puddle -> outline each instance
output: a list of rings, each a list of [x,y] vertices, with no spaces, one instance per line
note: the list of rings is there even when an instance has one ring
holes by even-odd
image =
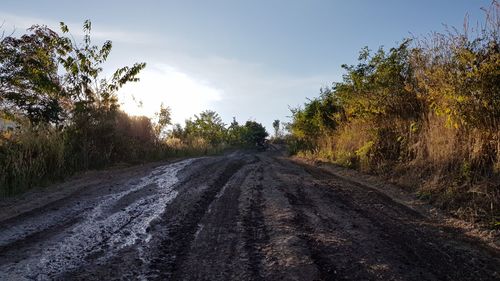
[[[195,160],[194,158],[155,168],[150,174],[136,182],[130,181],[131,188],[119,193],[103,196],[94,208],[90,209],[82,221],[66,231],[63,239],[43,244],[43,249],[40,253],[18,263],[4,266],[0,270],[0,279],[19,279],[26,278],[40,280],[49,279],[58,274],[78,267],[90,255],[100,255],[100,259],[106,259],[112,256],[119,250],[136,243],[148,243],[151,237],[146,230],[152,221],[160,217],[169,203],[177,196],[177,191],[173,187],[178,182],[177,173]],[[23,226],[0,232],[0,245],[7,244],[16,237],[27,237],[30,232],[48,227],[69,214],[64,215],[64,209],[43,218],[45,222],[26,221]],[[120,202],[119,200],[132,193],[137,192],[144,188],[150,188],[153,184],[157,192],[151,195],[147,193],[144,198],[140,198],[123,207],[117,212],[110,214],[109,208]],[[70,214],[74,214],[82,208],[70,209]]]

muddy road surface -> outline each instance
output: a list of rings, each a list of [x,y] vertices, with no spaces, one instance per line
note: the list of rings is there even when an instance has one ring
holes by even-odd
[[[427,217],[369,186],[358,184],[316,167],[295,163],[276,152],[236,152],[222,156],[205,157],[99,174],[65,183],[67,192],[48,192],[30,200],[38,202],[33,206],[26,202],[4,203],[0,206],[0,280],[475,280],[500,280],[500,258],[498,250],[466,236]]]

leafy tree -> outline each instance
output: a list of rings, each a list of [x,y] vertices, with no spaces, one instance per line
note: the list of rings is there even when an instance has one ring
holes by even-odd
[[[226,130],[225,125],[222,121],[221,117],[214,111],[206,110],[197,115],[194,116],[194,120],[186,120],[185,132],[190,138],[196,137],[201,138],[207,141],[211,144],[214,145],[222,143],[225,139]]]
[[[409,62],[411,53],[409,45],[411,41],[406,40],[396,48],[391,48],[387,54],[381,47],[376,53],[372,54],[366,46],[360,53],[359,58],[359,64],[355,66],[341,65],[347,72],[343,77],[343,82],[334,84],[335,95],[339,98],[342,105],[348,118],[380,118],[384,119],[391,118],[413,119],[418,118],[422,111],[422,104],[414,90],[413,68]]]
[[[118,120],[120,116],[119,106],[117,98],[117,91],[126,83],[139,81],[138,74],[145,67],[145,63],[137,63],[130,67],[122,67],[115,71],[111,78],[107,79],[102,77],[103,65],[107,59],[112,49],[112,41],[106,41],[101,47],[92,44],[91,35],[91,21],[85,20],[83,27],[84,34],[82,46],[68,37],[62,37],[59,41],[61,54],[58,58],[59,62],[65,69],[63,79],[65,91],[71,99],[71,119],[67,133],[76,161],[86,168],[92,165],[97,167],[106,165],[120,155],[117,143],[122,137],[122,133],[117,128]],[[60,25],[63,34],[69,34],[69,29],[62,21]]]
[[[10,116],[17,115],[25,116],[34,124],[41,122],[49,122],[58,123],[63,119],[63,100],[67,97],[58,74],[57,56],[64,52],[59,46],[60,38],[58,34],[45,26],[35,25],[28,29],[29,33],[17,38],[9,36],[0,40],[0,109]]]
[[[227,129],[227,138],[228,142],[232,145],[239,145],[243,143],[243,137],[244,127],[242,126],[237,122],[235,117],[233,117],[233,120],[230,125]]]
[[[254,121],[248,121],[245,123],[243,137],[244,142],[249,145],[263,145],[265,141],[265,139],[268,135],[263,125]]]
[[[171,111],[170,107],[164,107],[163,102],[160,106],[160,111],[156,114],[158,119],[155,128],[156,135],[159,136],[164,132],[165,128],[169,125],[171,125]]]
[[[136,63],[131,67],[126,66],[116,70],[110,79],[99,77],[103,70],[102,65],[107,59],[112,49],[112,41],[107,41],[100,47],[92,44],[91,35],[91,21],[85,20],[83,27],[83,45],[81,46],[67,37],[62,38],[61,43],[61,48],[66,50],[65,55],[59,57],[60,62],[66,70],[64,77],[65,86],[66,90],[74,101],[74,114],[89,112],[94,109],[107,110],[116,110],[118,106],[116,94],[119,89],[128,82],[134,82],[139,81],[138,75],[141,70],[145,68],[146,63]],[[67,25],[62,22],[60,24],[63,34],[70,33]]]
[[[137,76],[146,64],[141,63],[119,69],[108,79],[102,77],[103,66],[112,49],[111,41],[106,41],[101,47],[93,45],[90,37],[91,25],[90,20],[84,23],[84,38],[81,44],[73,40],[66,25],[61,22],[62,36],[44,26],[34,25],[27,33],[18,38],[11,36],[0,38],[0,118],[15,119],[22,122],[20,128],[6,134],[0,134],[0,193],[10,195],[26,187],[37,185],[46,180],[58,179],[75,171],[102,167],[108,164],[124,161],[139,161],[157,159],[165,153],[165,145],[158,142],[158,135],[170,121],[170,108],[160,107],[158,124],[153,124],[148,117],[132,117],[119,110],[116,93],[125,83],[138,81]]]
[[[344,109],[340,100],[332,90],[328,89],[320,89],[320,98],[313,99],[304,104],[304,108],[299,108],[291,109],[293,121],[289,125],[289,129],[291,133],[305,144],[310,146],[315,144],[315,140],[324,135],[332,132],[336,129],[340,122],[345,119]]]
[[[280,125],[280,120],[276,119],[278,120],[274,120],[272,126],[273,124],[274,133],[274,137],[277,138],[279,137]]]
[[[388,50],[381,48],[373,52],[366,47],[361,50],[357,65],[342,65],[345,73],[341,82],[333,84],[331,89],[322,90],[319,97],[306,102],[303,107],[292,109],[292,121],[289,128],[296,146],[328,158],[349,158],[349,164],[352,158],[357,158],[365,165],[384,169],[399,162],[412,161],[418,157],[431,159],[432,151],[442,151],[442,143],[454,144],[457,149],[444,153],[439,166],[450,160],[449,167],[456,167],[459,159],[464,159],[466,168],[472,163],[472,167],[482,175],[490,175],[499,169],[498,135],[500,124],[500,46],[499,40],[500,6],[497,1],[493,1],[489,10],[485,9],[486,19],[479,29],[466,30],[462,33],[455,29],[442,33],[434,33],[430,38],[405,40],[400,44]],[[439,129],[446,129],[449,134],[446,142],[440,140]],[[444,118],[449,128],[445,128]]]
[[[84,24],[83,29],[84,33],[83,42],[81,46],[68,37],[60,36],[55,32],[45,26],[35,25],[28,30],[30,33],[17,38],[10,36],[0,40],[0,105],[2,110],[10,115],[19,114],[26,116],[32,123],[47,122],[58,123],[67,115],[74,117],[81,114],[83,119],[90,118],[96,115],[94,111],[112,111],[118,109],[116,93],[126,82],[138,81],[137,75],[145,67],[145,63],[137,63],[130,67],[124,67],[116,70],[110,80],[99,77],[103,70],[102,65],[110,54],[112,47],[111,41],[107,41],[100,47],[92,45],[90,34],[91,30],[91,23],[88,19]],[[61,22],[61,29],[64,35],[69,33],[69,28]],[[59,72],[59,66],[63,66],[64,72],[61,78]]]

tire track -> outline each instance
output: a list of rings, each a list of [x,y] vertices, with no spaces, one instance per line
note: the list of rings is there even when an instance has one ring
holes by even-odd
[[[297,214],[295,223],[306,233],[304,237],[311,249],[312,256],[321,272],[321,279],[326,280],[358,279],[413,280],[495,280],[496,271],[492,262],[485,260],[480,253],[458,244],[450,245],[443,230],[429,228],[420,214],[371,189],[340,180],[313,167],[307,167],[306,172],[314,178],[307,179],[308,175],[301,179],[309,184],[294,184],[293,188],[283,189],[291,205],[295,206]],[[313,223],[314,220],[319,221],[327,230],[337,229],[340,236],[350,243],[346,245],[339,245],[332,248],[318,240],[318,222]],[[347,261],[352,260],[350,264],[343,260],[331,260],[336,250],[345,252]],[[336,275],[326,269],[335,268],[340,275]],[[326,212],[326,206],[335,212],[331,213]],[[311,201],[308,194],[315,198]],[[385,268],[378,265],[385,264]]]
[[[245,164],[240,160],[238,161],[228,161],[222,172],[209,186],[191,208],[184,217],[167,225],[167,230],[166,237],[159,243],[158,248],[159,255],[151,260],[150,268],[152,272],[151,280],[178,280],[182,278],[178,275],[182,265],[188,255],[200,223],[208,208],[219,192],[235,173]]]
[[[242,245],[243,227],[241,221],[241,214],[239,206],[240,196],[246,178],[256,169],[252,162],[246,164],[235,173],[219,192],[209,207],[199,224],[187,258],[183,262],[179,271],[173,279],[188,280],[246,280],[248,275],[247,272],[247,266],[241,262],[242,252]]]
[[[287,190],[282,186],[278,186],[279,190],[285,195],[295,214],[292,222],[297,232],[297,236],[304,241],[310,253],[310,257],[316,266],[319,272],[319,280],[347,280],[340,277],[337,273],[337,266],[335,262],[329,255],[329,250],[327,246],[322,244],[319,240],[315,239],[315,230],[304,211],[304,208],[314,208],[312,201],[306,196],[301,187],[297,187],[297,195],[294,194]],[[317,211],[313,211],[313,213],[318,213]]]
[[[247,252],[249,260],[249,268],[253,280],[264,280],[264,275],[262,266],[264,255],[262,252],[262,248],[269,242],[269,238],[264,221],[264,216],[262,210],[264,204],[262,191],[263,191],[262,181],[263,179],[263,168],[261,164],[256,170],[256,174],[260,176],[256,179],[257,182],[251,191],[250,203],[248,207],[242,215],[242,220],[244,232],[244,247]]]

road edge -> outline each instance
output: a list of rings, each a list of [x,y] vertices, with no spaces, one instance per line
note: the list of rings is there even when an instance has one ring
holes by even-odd
[[[296,156],[285,157],[295,163],[304,165],[304,164],[313,166],[344,180],[349,182],[369,189],[373,189],[389,197],[394,201],[407,207],[419,213],[430,220],[438,222],[448,227],[460,230],[466,237],[474,239],[497,251],[500,251],[500,231],[496,230],[488,229],[478,224],[471,223],[455,217],[445,211],[433,205],[418,198],[416,193],[395,184],[389,182],[380,177],[330,163],[316,161]]]

